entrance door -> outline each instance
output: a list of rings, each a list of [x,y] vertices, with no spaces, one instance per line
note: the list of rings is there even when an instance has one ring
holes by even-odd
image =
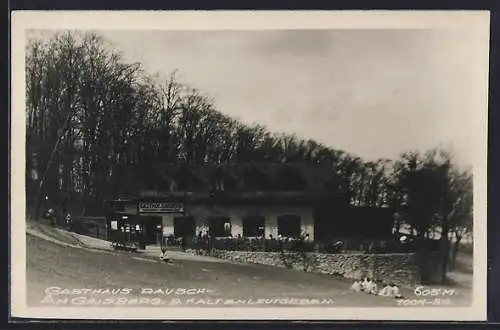
[[[231,226],[230,217],[219,216],[217,217],[212,217],[208,218],[209,222],[209,235],[212,237],[227,237],[231,236]]]
[[[141,216],[140,219],[144,225],[145,235],[145,244],[160,244],[162,219],[161,217],[153,216]]]
[[[174,220],[174,237],[177,238],[194,237],[196,228],[195,219],[192,217],[175,217]]]

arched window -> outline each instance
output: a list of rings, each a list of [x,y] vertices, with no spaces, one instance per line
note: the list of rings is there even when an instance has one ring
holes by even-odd
[[[286,166],[278,170],[276,180],[276,185],[277,189],[282,190],[302,190],[306,188],[306,183],[305,179],[299,171],[295,168],[291,166]]]
[[[244,184],[246,189],[252,191],[265,191],[269,189],[270,185],[268,176],[263,173],[263,172],[256,168],[250,168],[243,173],[243,178]]]
[[[186,238],[191,238],[195,236],[196,230],[196,222],[194,217],[176,217],[172,220],[174,220],[174,237],[179,238],[181,237]]]
[[[282,237],[292,238],[296,238],[300,237],[301,231],[301,218],[296,215],[283,215],[278,217],[278,234]]]
[[[158,178],[154,178],[153,175],[147,174],[146,174],[141,185],[144,190],[152,191],[157,189],[157,184]]]
[[[265,218],[261,216],[248,216],[243,218],[243,236],[246,237],[264,237],[265,231]]]
[[[176,181],[175,185],[179,191],[201,191],[206,189],[206,183],[198,177],[189,169],[180,169],[176,174]]]
[[[232,174],[226,171],[221,168],[216,168],[210,176],[210,183],[212,190],[219,191],[226,191],[235,190],[238,185],[236,179],[232,175]]]
[[[160,192],[168,192],[173,191],[172,186],[174,182],[169,176],[163,175],[158,179],[157,187]]]
[[[231,236],[232,229],[231,228],[231,221],[229,217],[221,216],[213,216],[215,217],[210,217],[208,218],[209,226],[209,235],[213,237],[227,237]]]

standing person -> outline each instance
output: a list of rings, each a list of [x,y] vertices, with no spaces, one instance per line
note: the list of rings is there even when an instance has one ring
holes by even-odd
[[[283,239],[282,235],[278,234],[278,248],[281,253],[285,252],[283,250]]]
[[[309,251],[309,252],[313,250],[313,249],[312,241],[309,234],[307,233],[306,232],[303,243],[303,247],[305,251]]]
[[[187,235],[183,235],[181,239],[182,239],[181,245],[182,243],[182,249],[184,253],[186,250],[187,239]]]
[[[46,218],[49,219],[52,226],[56,226],[56,214],[54,210],[55,209],[50,208],[47,212],[46,214]]]
[[[212,237],[209,232],[208,232],[205,237],[206,243],[206,247],[208,252],[210,253],[212,249],[213,244],[213,240]]]
[[[202,231],[199,231],[196,241],[196,254],[200,255],[201,253],[203,241],[203,235]]]
[[[164,261],[168,261],[169,259],[167,255],[168,237],[165,237],[164,234],[164,229],[162,225],[158,226],[158,233],[160,244],[161,251],[162,253],[160,257],[161,260]]]
[[[68,212],[67,212],[65,217],[65,221],[66,227],[68,231],[72,231],[72,218],[70,213]]]

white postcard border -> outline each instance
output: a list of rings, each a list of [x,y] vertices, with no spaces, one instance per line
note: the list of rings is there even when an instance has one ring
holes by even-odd
[[[487,137],[488,75],[489,11],[403,11],[399,12],[381,11],[344,11],[340,12],[314,11],[247,12],[237,11],[155,12],[119,11],[82,11],[78,12],[62,11],[18,11],[12,13],[12,54],[11,169],[11,317],[74,319],[152,319],[169,320],[192,319],[261,320],[410,320],[486,320],[486,307],[487,253],[486,247],[487,203]],[[303,308],[258,308],[254,307],[240,308],[178,308],[71,308],[67,307],[35,308],[26,306],[25,166],[25,35],[25,31],[30,29],[135,30],[161,30],[304,29],[476,29],[485,41],[485,60],[484,83],[477,87],[476,93],[481,94],[483,102],[477,105],[478,113],[474,119],[476,130],[476,150],[474,166],[474,265],[473,298],[471,307],[413,308],[404,307],[384,308],[307,307]]]

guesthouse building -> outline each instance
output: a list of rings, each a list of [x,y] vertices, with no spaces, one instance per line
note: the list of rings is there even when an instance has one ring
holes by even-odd
[[[207,234],[211,237],[259,237],[272,238],[285,237],[296,238],[307,234],[312,241],[316,237],[315,212],[317,205],[323,201],[329,184],[333,183],[332,170],[328,166],[312,164],[294,164],[278,163],[276,164],[199,165],[177,164],[137,166],[119,174],[122,179],[121,190],[116,198],[107,202],[107,217],[109,231],[126,231],[142,235],[148,244],[158,243],[162,237],[169,237],[189,239],[200,234]]]

